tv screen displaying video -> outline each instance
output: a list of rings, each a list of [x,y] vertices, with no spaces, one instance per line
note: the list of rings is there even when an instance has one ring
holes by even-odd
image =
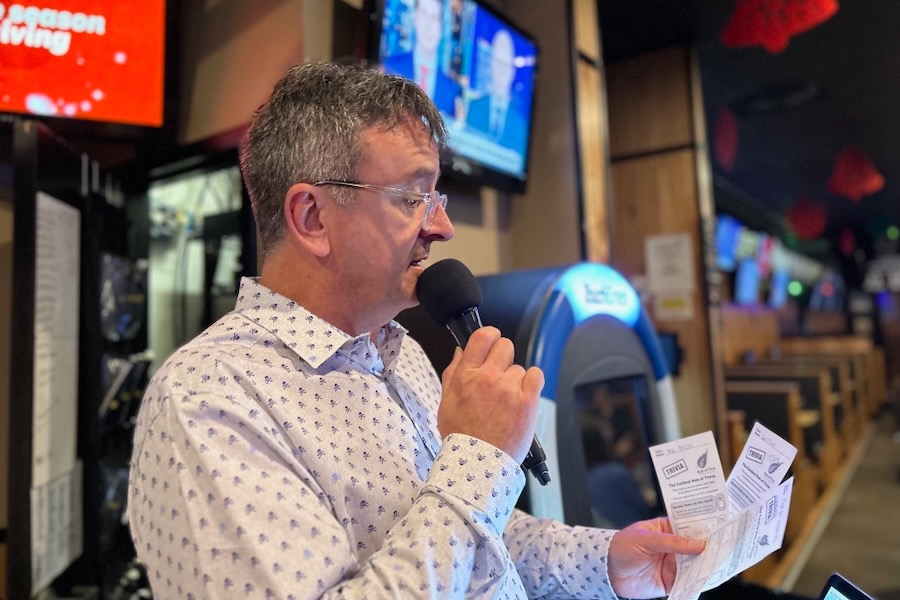
[[[468,161],[503,176],[517,192],[523,190],[526,181],[538,48],[533,39],[501,17],[475,0],[384,0],[378,51],[379,66],[386,72],[413,79],[428,93],[444,117],[448,127],[450,149],[454,155],[453,169],[465,174]]]
[[[740,260],[738,264],[735,280],[734,300],[736,304],[743,305],[755,305],[759,303],[760,285],[760,278],[758,264],[755,257]]]
[[[788,288],[791,280],[790,273],[783,269],[778,269],[773,271],[770,284],[769,297],[768,303],[771,308],[781,308],[786,305],[788,297]]]
[[[165,0],[142,0],[138,3],[109,0],[46,0],[36,4],[0,3],[0,112],[8,112],[146,126],[161,126],[163,119],[163,91],[165,12]]]
[[[741,223],[729,215],[719,214],[716,220],[716,234],[715,238],[716,260],[717,267],[721,270],[726,271],[733,271],[736,267],[736,258],[735,254],[739,233],[742,228]]]

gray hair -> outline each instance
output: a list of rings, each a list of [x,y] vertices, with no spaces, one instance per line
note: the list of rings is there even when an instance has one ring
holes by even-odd
[[[447,132],[439,112],[423,91],[411,81],[400,77],[344,65],[320,63],[295,65],[275,86],[272,95],[255,113],[240,151],[240,166],[249,195],[265,255],[278,246],[285,232],[284,199],[289,187],[298,182],[312,183],[326,179],[352,180],[363,157],[359,137],[361,132],[370,128],[390,129],[411,121],[423,123],[440,150],[446,148]],[[349,202],[352,196],[351,190],[336,190],[332,191],[337,202]]]

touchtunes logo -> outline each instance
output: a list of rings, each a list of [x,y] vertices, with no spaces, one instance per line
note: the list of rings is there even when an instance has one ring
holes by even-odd
[[[594,285],[590,283],[584,283],[584,297],[586,302],[600,305],[624,307],[628,305],[629,299],[627,292],[622,288],[605,283]]]

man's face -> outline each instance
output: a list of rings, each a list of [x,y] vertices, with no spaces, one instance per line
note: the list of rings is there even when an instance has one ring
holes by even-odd
[[[515,75],[515,50],[513,41],[508,33],[502,30],[495,35],[492,41],[491,66],[491,80],[493,93],[502,96],[508,95]]]
[[[421,262],[428,258],[431,242],[449,240],[453,234],[453,227],[444,211],[438,208],[432,227],[422,230],[423,204],[413,208],[402,198],[372,190],[358,190],[353,204],[340,207],[340,222],[335,232],[334,247],[341,279],[357,310],[377,318],[380,324],[385,323],[402,310],[417,305],[415,286],[424,268]],[[411,120],[406,124],[389,130],[373,129],[364,130],[360,136],[364,157],[356,177],[357,182],[420,192],[434,191],[439,173],[439,159],[436,146],[421,123]]]
[[[440,43],[443,0],[418,0],[414,11],[413,24],[415,29],[416,51],[434,53]]]

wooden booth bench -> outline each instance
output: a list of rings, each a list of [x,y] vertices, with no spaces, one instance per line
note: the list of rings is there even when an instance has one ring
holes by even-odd
[[[887,384],[884,353],[883,349],[878,347],[868,338],[860,336],[848,336],[800,337],[781,338],[776,346],[783,354],[793,354],[843,356],[853,357],[855,371],[852,377],[863,403],[860,413],[865,415],[866,420],[879,412],[886,400]]]
[[[761,365],[795,365],[803,367],[824,368],[829,371],[831,399],[830,404],[834,407],[835,427],[839,433],[844,447],[848,452],[862,432],[859,410],[861,404],[855,392],[856,389],[852,378],[853,368],[852,359],[843,356],[792,354],[787,354],[777,358],[765,358],[757,360],[754,364]]]
[[[773,588],[781,587],[792,566],[808,548],[818,522],[834,498],[844,488],[840,485],[851,455],[856,452],[872,417],[883,408],[888,393],[884,352],[867,337],[832,333],[846,329],[819,329],[816,337],[782,337],[778,315],[771,309],[723,304],[720,313],[720,349],[725,379],[724,389],[732,448],[737,448],[746,434],[740,429],[748,429],[758,420],[799,449],[793,468],[795,481],[784,547],[741,575],[742,579]]]
[[[726,382],[745,380],[779,382],[795,382],[798,386],[801,398],[801,407],[795,418],[803,431],[804,449],[807,456],[815,461],[819,474],[818,478],[822,487],[827,486],[838,472],[843,456],[844,446],[836,430],[834,418],[836,400],[831,392],[831,375],[825,367],[779,364],[781,365],[740,365],[724,367]],[[761,419],[764,426],[772,427]],[[729,407],[742,408],[728,404]]]
[[[803,410],[799,383],[787,381],[776,381],[737,380],[726,382],[724,389],[728,408],[732,447],[736,450],[735,459],[739,456],[746,434],[757,420],[797,448],[797,454],[792,465],[791,471],[795,479],[785,537],[785,544],[790,543],[802,528],[805,518],[817,500],[820,486],[818,470],[807,454],[803,431]]]

